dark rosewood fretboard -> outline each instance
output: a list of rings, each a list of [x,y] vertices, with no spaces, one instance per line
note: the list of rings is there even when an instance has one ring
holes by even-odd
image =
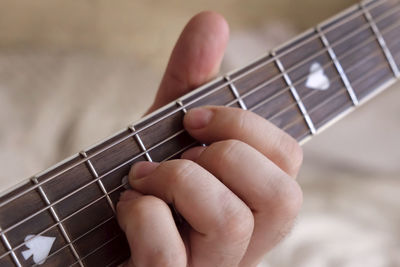
[[[218,79],[187,95],[148,116],[143,120],[101,143],[76,155],[60,164],[34,177],[21,186],[3,195],[0,199],[0,266],[29,266],[37,264],[48,266],[115,266],[129,258],[128,246],[115,218],[115,206],[124,187],[120,179],[127,174],[132,163],[145,160],[160,161],[178,157],[185,150],[198,143],[183,130],[182,119],[186,110],[203,105],[222,105],[248,109],[266,118],[301,142],[315,134],[333,121],[397,80],[400,74],[400,2],[393,0],[374,0],[355,6],[334,18],[244,68]],[[38,253],[38,247],[45,248],[42,254]]]

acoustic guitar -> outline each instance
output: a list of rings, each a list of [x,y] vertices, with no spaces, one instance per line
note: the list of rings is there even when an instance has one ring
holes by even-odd
[[[126,185],[122,178],[127,175],[131,165],[138,161],[163,161],[179,157],[182,152],[199,144],[183,129],[182,119],[187,110],[202,105],[216,105],[236,107],[252,111],[267,119],[302,143],[306,141],[398,80],[400,75],[400,2],[395,0],[369,0],[356,5],[301,35],[241,69],[232,72],[209,83],[165,106],[103,141],[30,178],[21,184],[3,193],[0,199],[0,266],[117,266],[129,257],[129,249],[123,233],[119,228],[115,215],[115,206]]]

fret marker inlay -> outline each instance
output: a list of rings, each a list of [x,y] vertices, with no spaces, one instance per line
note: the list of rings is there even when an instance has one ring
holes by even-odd
[[[313,122],[310,116],[307,111],[307,110],[291,80],[282,63],[280,59],[277,57],[276,52],[272,51],[271,54],[275,59],[275,62],[280,72],[281,72],[286,83],[289,87],[291,93],[293,97],[296,102],[298,107],[300,110],[307,125],[310,130],[311,134],[316,135],[317,131]]]
[[[32,255],[33,257],[33,261],[37,264],[43,264],[46,260],[53,245],[56,238],[55,237],[39,236],[29,235],[25,237],[24,241],[26,242],[25,244],[28,249],[21,252],[25,260],[29,259]]]
[[[324,70],[320,63],[316,62],[315,62],[311,65],[310,69],[310,73],[308,77],[306,82],[306,86],[311,89],[321,90],[325,90],[329,89],[330,85],[330,83],[329,78],[325,75]]]

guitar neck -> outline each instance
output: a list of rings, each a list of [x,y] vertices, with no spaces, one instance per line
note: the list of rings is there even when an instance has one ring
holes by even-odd
[[[0,198],[0,266],[25,266],[37,264],[46,264],[50,266],[68,265],[89,266],[116,266],[129,257],[129,248],[115,218],[115,206],[125,185],[122,180],[134,162],[146,160],[159,162],[179,157],[182,152],[199,144],[183,128],[182,121],[184,114],[191,108],[206,105],[230,106],[252,111],[267,119],[299,141],[304,142],[400,78],[400,2],[393,0],[373,0],[354,6],[332,19],[318,26],[249,65],[213,81],[171,103],[111,137],[35,176],[15,189],[9,191]],[[38,253],[38,247],[42,247],[42,253]]]

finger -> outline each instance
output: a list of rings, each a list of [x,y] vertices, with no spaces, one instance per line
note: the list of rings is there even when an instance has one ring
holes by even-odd
[[[264,254],[280,241],[289,230],[300,209],[302,202],[302,194],[297,182],[257,150],[243,142],[234,140],[216,142],[204,149],[197,157],[196,162],[217,177],[251,209],[254,215],[254,228],[253,235],[246,253],[241,263],[241,266],[253,266],[260,261]],[[189,156],[194,156],[193,151],[188,151]]]
[[[117,213],[119,224],[126,235],[130,246],[131,256],[127,266],[174,266],[187,267],[187,258],[184,244],[176,227],[170,210],[166,203],[156,197],[150,196],[144,196],[137,192],[133,191],[126,191],[121,197],[117,205]]]
[[[214,12],[207,11],[198,14],[190,20],[184,29],[176,44],[171,56],[165,73],[154,102],[149,112],[154,110],[170,102],[211,79],[218,73],[229,36],[229,28],[224,18],[220,15]]]
[[[190,110],[184,117],[184,126],[193,137],[198,140],[205,143],[210,143],[223,140],[232,139],[243,141],[262,153],[266,156],[287,173],[293,177],[297,175],[302,162],[302,151],[296,140],[263,118],[249,111],[245,111],[237,108],[217,107],[204,107]]]
[[[253,229],[253,220],[252,213],[244,203],[217,179],[194,162],[186,160],[175,160],[161,163],[153,173],[141,178],[137,178],[135,172],[148,163],[144,162],[135,164],[130,173],[130,182],[132,187],[142,193],[154,195],[168,203],[172,203],[178,211],[185,219],[192,229],[189,235],[191,254],[191,262],[198,265],[194,266],[237,266],[245,252]]]

